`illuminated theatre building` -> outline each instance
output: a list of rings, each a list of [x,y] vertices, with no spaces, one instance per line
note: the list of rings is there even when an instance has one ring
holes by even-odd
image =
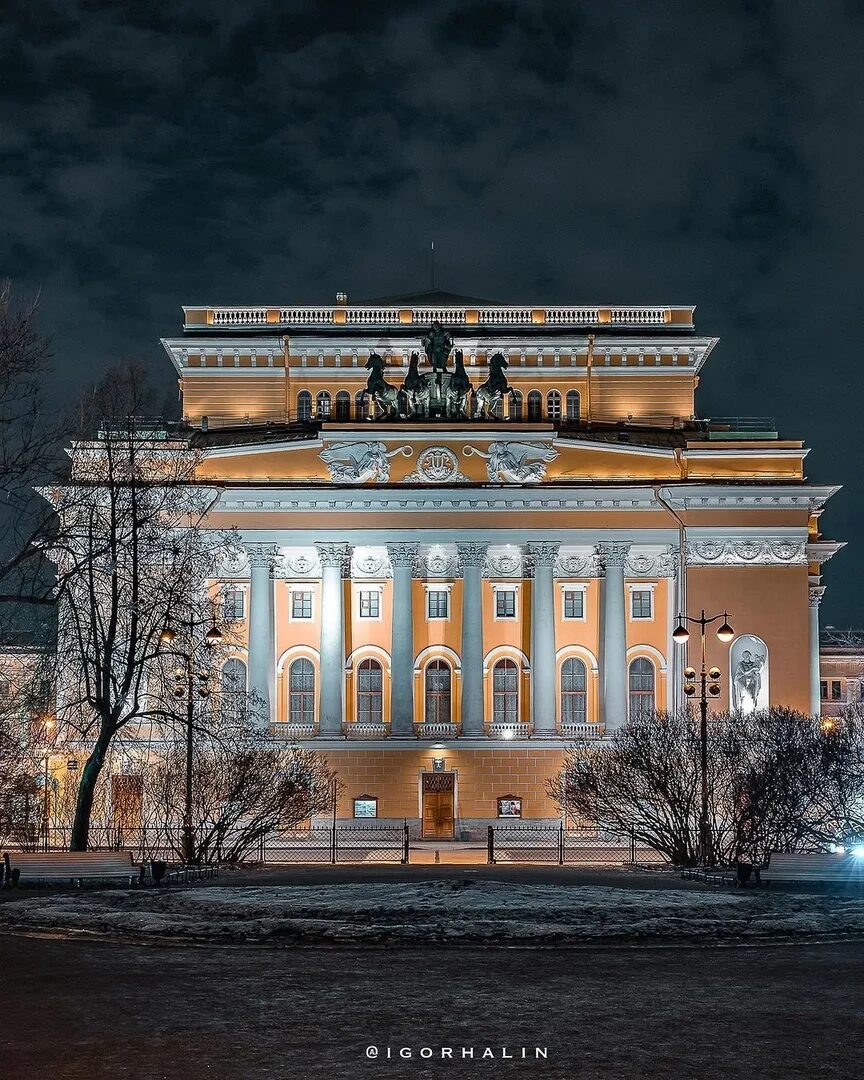
[[[206,454],[200,477],[222,490],[208,524],[236,529],[245,554],[225,568],[221,587],[245,642],[229,663],[268,701],[273,730],[282,738],[324,751],[344,783],[338,817],[408,818],[415,835],[474,839],[500,817],[555,820],[558,811],[544,789],[572,741],[601,739],[631,715],[681,706],[685,665],[698,662],[698,629],[686,647],[672,642],[677,612],[728,612],[737,636],[725,645],[709,632],[707,661],[723,672],[717,708],[781,705],[819,712],[819,570],[838,545],[819,540],[818,518],[833,489],[805,482],[803,444],[779,439],[770,422],[697,421],[694,399],[701,369],[717,342],[695,332],[692,307],[495,306],[450,294],[429,293],[355,307],[341,295],[333,306],[287,308],[186,308],[183,336],[163,343],[179,374],[184,416]]]

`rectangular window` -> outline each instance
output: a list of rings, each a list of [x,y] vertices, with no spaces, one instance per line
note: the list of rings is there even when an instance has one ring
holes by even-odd
[[[568,589],[564,591],[564,618],[568,620],[580,620],[584,619],[584,590],[578,589],[572,590]]]
[[[378,590],[364,591],[359,592],[359,612],[360,618],[365,618],[376,619],[380,618],[380,593]]]
[[[293,591],[291,595],[292,603],[292,619],[297,620],[310,620],[312,617],[312,591]]]
[[[652,605],[653,590],[645,590],[635,589],[631,591],[631,618],[635,620],[640,619],[653,619]]]
[[[430,619],[445,619],[449,618],[449,592],[446,590],[429,590],[427,594],[427,617]]]
[[[496,619],[516,619],[516,591],[511,589],[498,589],[495,594],[496,602]]]
[[[820,683],[820,697],[823,701],[828,699],[828,684],[826,680],[822,680]]]
[[[832,680],[831,685],[831,701],[837,701],[841,700],[841,682],[838,680]]]
[[[222,608],[223,618],[227,621],[239,621],[245,619],[245,594],[243,590],[239,589],[227,589],[222,596]]]

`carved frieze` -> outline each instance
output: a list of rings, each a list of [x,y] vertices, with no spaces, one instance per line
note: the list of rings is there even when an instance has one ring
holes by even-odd
[[[460,571],[458,554],[446,550],[442,548],[432,548],[423,553],[418,559],[418,571],[421,577],[446,579],[458,576]]]
[[[290,549],[282,553],[281,564],[282,574],[287,577],[314,577],[320,574],[319,556],[306,551],[294,551]]]
[[[389,481],[391,468],[390,459],[398,455],[409,457],[413,454],[413,449],[407,445],[388,450],[384,441],[365,442],[336,444],[320,452],[319,456],[327,467],[331,481],[341,483],[385,483]]]
[[[372,578],[379,579],[392,577],[392,567],[385,551],[372,549],[365,549],[361,550],[355,549],[351,561],[351,578]]]
[[[521,551],[513,546],[508,548],[488,551],[486,557],[484,565],[484,573],[485,577],[520,578],[523,574],[523,565],[524,559]]]
[[[468,444],[462,449],[465,457],[478,456],[485,459],[489,481],[495,483],[514,483],[518,484],[539,483],[545,478],[547,465],[558,457],[558,451],[548,444],[496,441],[489,445],[488,452]]]
[[[750,538],[710,539],[690,540],[687,545],[687,561],[689,565],[803,565],[807,564],[806,545],[805,540]]]
[[[449,448],[438,446],[432,446],[426,448],[418,455],[416,470],[405,478],[405,482],[442,484],[449,483],[469,482],[468,478],[460,472],[457,455]]]

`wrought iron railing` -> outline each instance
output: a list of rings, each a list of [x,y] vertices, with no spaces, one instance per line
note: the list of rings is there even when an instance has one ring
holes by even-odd
[[[665,858],[659,853],[637,842],[633,834],[613,834],[595,829],[565,829],[561,822],[556,826],[508,825],[488,826],[487,839],[487,860],[490,864],[503,863],[540,863],[566,865],[615,866],[640,862],[666,862]]]

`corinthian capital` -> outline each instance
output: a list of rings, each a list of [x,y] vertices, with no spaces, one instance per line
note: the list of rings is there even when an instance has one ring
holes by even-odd
[[[548,542],[531,543],[528,552],[534,567],[554,567],[560,546],[556,543]]]
[[[485,559],[487,548],[486,544],[473,542],[458,542],[456,546],[461,564],[464,566],[482,566]]]
[[[606,569],[613,568],[624,568],[627,560],[631,545],[625,542],[611,542],[599,545],[597,550],[601,563]]]
[[[387,544],[387,550],[390,561],[394,569],[398,567],[405,568],[414,568],[417,557],[418,544],[409,542],[399,542]]]
[[[277,553],[277,547],[271,544],[257,543],[249,543],[244,546],[250,567],[255,568],[266,568],[272,571],[274,569]]]
[[[350,557],[350,545],[346,543],[334,542],[319,542],[314,545],[318,553],[319,560],[322,567],[336,567],[343,568]]]
[[[825,592],[825,586],[815,586],[809,588],[809,606],[812,608],[818,608],[820,605]]]

